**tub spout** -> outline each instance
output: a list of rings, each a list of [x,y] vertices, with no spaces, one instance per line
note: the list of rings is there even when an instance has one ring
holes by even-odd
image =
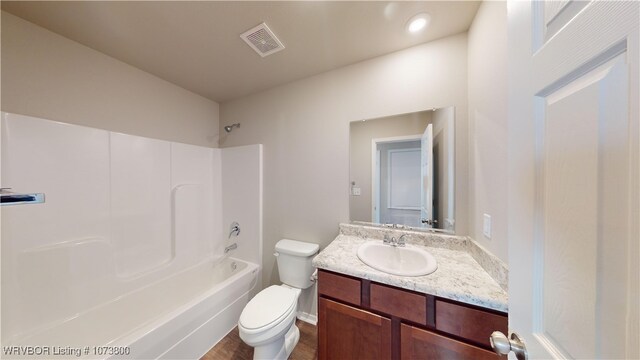
[[[236,249],[237,247],[237,243],[234,243],[230,245],[226,247],[225,246],[224,252],[225,254],[232,250]]]

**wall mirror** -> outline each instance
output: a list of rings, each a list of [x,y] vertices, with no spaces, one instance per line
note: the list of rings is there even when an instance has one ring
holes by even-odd
[[[390,224],[401,225],[415,229],[422,229],[455,233],[455,108],[449,107],[373,119],[350,122],[350,221],[380,224]]]

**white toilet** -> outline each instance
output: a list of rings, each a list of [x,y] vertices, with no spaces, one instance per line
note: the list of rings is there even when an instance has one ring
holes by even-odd
[[[295,324],[297,312],[297,301],[302,289],[306,289],[315,283],[311,280],[314,269],[312,265],[312,259],[319,249],[319,245],[315,244],[286,239],[282,239],[275,246],[279,274],[283,285],[273,285],[263,290],[250,300],[242,312],[238,324],[240,338],[248,345],[254,347],[254,359],[287,359],[300,338],[299,330]]]

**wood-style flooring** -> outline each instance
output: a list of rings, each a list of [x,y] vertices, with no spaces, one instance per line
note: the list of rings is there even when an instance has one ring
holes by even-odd
[[[253,360],[253,348],[247,345],[240,339],[237,327],[236,327],[202,357],[201,360]],[[297,319],[296,324],[300,331],[300,339],[289,358],[291,360],[317,360],[317,327]]]

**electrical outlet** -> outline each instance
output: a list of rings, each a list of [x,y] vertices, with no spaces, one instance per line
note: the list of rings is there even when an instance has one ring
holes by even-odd
[[[355,196],[360,196],[361,194],[361,188],[357,187],[352,187],[351,190],[352,195]]]
[[[490,215],[485,213],[483,219],[483,234],[485,237],[490,239],[491,237],[491,217]]]

